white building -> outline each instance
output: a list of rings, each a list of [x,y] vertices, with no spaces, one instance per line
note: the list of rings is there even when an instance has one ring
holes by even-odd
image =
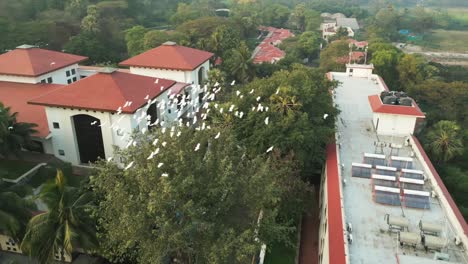
[[[468,226],[459,210],[418,140],[412,133],[410,124],[398,121],[406,114],[391,109],[396,122],[387,120],[378,122],[390,122],[389,127],[398,132],[387,136],[387,128],[376,128],[374,118],[381,117],[380,108],[375,108],[373,96],[387,90],[385,84],[381,78],[375,75],[360,77],[343,72],[331,72],[326,75],[330,79],[341,83],[333,92],[334,102],[341,112],[336,123],[337,131],[334,143],[328,145],[326,165],[322,178],[319,207],[320,213],[318,264],[358,264],[366,263],[395,264],[433,264],[468,263]],[[421,112],[414,102],[403,111]],[[424,117],[419,114],[411,117],[412,119]],[[390,105],[393,109],[400,106]]]
[[[40,83],[69,84],[75,82],[80,79],[77,73],[78,67],[78,63],[85,61],[87,57],[80,56],[54,51],[43,49],[28,45],[22,45],[11,51],[0,55],[0,81],[20,83],[29,83],[33,84]]]
[[[327,18],[325,22],[321,24],[320,28],[322,31],[322,38],[326,40],[328,40],[330,36],[336,35],[337,31],[341,28],[345,28],[346,29],[348,33],[348,37],[353,37],[355,36],[355,32],[359,30],[360,28],[356,19],[354,18],[349,18],[338,16],[336,17],[331,17]]]
[[[26,101],[52,91],[62,86],[79,80],[80,76],[77,74],[78,64],[88,58],[85,57],[42,49],[32,46],[26,45],[22,45],[13,50],[0,55],[0,100],[5,106],[10,107],[12,112],[18,112],[17,118],[17,122],[35,123],[37,132],[33,135],[33,139],[37,142],[37,146],[34,150],[47,153],[53,153],[50,130],[47,124],[47,119],[44,107],[40,106],[28,105]]]
[[[137,75],[118,71],[114,69],[108,69],[83,79],[76,83],[62,87],[48,94],[30,101],[29,104],[45,106],[47,115],[48,125],[51,129],[53,148],[56,156],[75,165],[86,164],[97,161],[98,157],[103,158],[113,157],[113,145],[122,148],[126,148],[131,133],[135,130],[144,131],[155,125],[176,120],[184,105],[169,105],[169,94],[178,94],[187,85],[171,80]],[[147,113],[151,119],[147,121]]]

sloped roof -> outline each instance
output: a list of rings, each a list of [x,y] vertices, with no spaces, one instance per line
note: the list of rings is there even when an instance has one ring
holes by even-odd
[[[203,63],[211,58],[214,54],[210,52],[182,46],[176,44],[172,42],[167,42],[167,43],[138,55],[119,63],[120,66],[129,66],[144,67],[160,69],[187,70],[193,70]]]
[[[350,18],[342,17],[338,17],[337,19],[336,17],[337,26],[342,27],[349,27],[354,30],[356,30],[360,29],[360,28],[356,19],[357,18]]]
[[[26,103],[31,99],[47,94],[64,86],[57,84],[36,84],[22,83],[4,82],[0,81],[0,100],[6,107],[10,107],[12,112],[18,112],[17,119],[18,122],[33,123],[39,125],[35,128],[38,132],[32,136],[43,138],[47,137],[50,131],[49,130],[47,119],[44,106],[36,105],[31,105]]]
[[[380,113],[400,115],[407,115],[421,117],[425,117],[424,113],[423,113],[414,101],[412,106],[397,105],[393,105],[385,104],[381,100],[379,95],[372,95],[367,97],[371,106],[373,112],[376,113]]]
[[[279,44],[285,39],[295,35],[287,29],[281,29],[270,27],[260,26],[259,29],[263,31],[269,31],[269,35],[258,45],[254,53],[253,60],[254,63],[264,63],[262,62],[272,63],[285,57],[285,52],[275,46]]]
[[[24,45],[17,48],[16,49],[0,55],[0,74],[9,75],[33,77],[39,76],[83,61],[87,59],[87,57],[75,55],[43,49],[31,46]]]
[[[101,72],[56,90],[56,91],[30,101],[30,104],[71,108],[101,111],[114,112],[121,106],[123,113],[133,113],[138,109],[147,103],[148,99],[153,99],[165,91],[176,83],[175,81],[132,74],[116,71],[111,71],[107,73]],[[130,106],[123,107],[127,101],[132,102]],[[154,82],[158,79],[158,83]]]

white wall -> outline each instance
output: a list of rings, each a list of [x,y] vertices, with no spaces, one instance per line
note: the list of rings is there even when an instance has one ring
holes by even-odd
[[[202,66],[205,69],[204,74],[204,79],[207,80],[207,74],[210,68],[209,59],[202,64],[198,67],[192,71],[182,71],[178,70],[160,69],[151,68],[135,67],[130,67],[130,72],[134,74],[159,78],[167,79],[190,84],[199,84],[198,75],[198,71]]]
[[[1,234],[0,235],[0,249],[6,251],[17,253],[22,253],[22,252],[19,246],[18,241],[13,240],[11,237]],[[12,241],[14,244],[14,245],[11,243]]]
[[[328,200],[327,186],[326,167],[322,176],[322,181],[320,189],[320,212],[319,219],[320,217],[319,232],[319,245],[318,250],[319,264],[329,264],[329,254],[328,223],[328,214],[327,216],[328,206],[327,202]]]
[[[103,125],[101,128],[104,147],[105,157],[109,157],[113,155],[113,150],[112,146],[114,142],[113,132],[109,125],[111,124],[111,114],[107,112],[103,112],[66,109],[60,108],[46,107],[46,111],[49,127],[52,134],[52,140],[54,155],[62,160],[70,162],[75,165],[81,165],[74,127],[72,116],[80,114],[84,114],[92,116],[100,120]],[[61,128],[57,129],[53,128],[53,122],[58,122]],[[60,155],[58,150],[64,150],[65,155]]]
[[[78,64],[75,64],[68,66],[46,74],[35,77],[14,76],[10,75],[0,75],[0,81],[14,82],[21,83],[40,83],[42,79],[47,81],[47,78],[52,77],[52,83],[57,84],[64,84],[64,85],[68,84],[67,80],[70,79],[73,83],[73,77],[75,77],[79,80],[78,68]],[[71,75],[71,69],[75,69],[75,75]],[[68,78],[66,75],[66,71],[70,71],[70,75]]]
[[[346,70],[346,74],[349,76],[366,78],[370,78],[372,75],[372,69],[368,68],[352,67],[347,67]],[[351,71],[352,68],[352,73]]]
[[[417,118],[414,116],[402,115],[398,115],[378,113],[373,113],[373,123],[376,130],[377,134],[382,135],[409,135],[414,133],[415,124]],[[377,125],[377,120],[378,122],[378,128]]]

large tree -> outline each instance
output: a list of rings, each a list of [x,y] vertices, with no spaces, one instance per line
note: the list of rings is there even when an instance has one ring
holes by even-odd
[[[36,124],[19,122],[18,123],[17,118],[18,112],[11,113],[10,107],[5,107],[0,101],[0,155],[7,156],[11,154],[15,155],[19,155],[22,148],[27,147],[35,145],[32,139],[32,135],[37,132],[34,128],[38,126]]]
[[[435,124],[427,134],[427,143],[430,151],[439,163],[446,162],[462,154],[463,152],[463,147],[462,136],[460,127],[456,123],[452,121],[442,120]]]
[[[91,182],[94,191],[99,198],[99,206],[96,210],[99,222],[100,237],[104,255],[113,261],[129,261],[133,263],[160,263],[165,260],[169,263],[249,263],[262,243],[268,243],[273,240],[285,239],[290,230],[288,223],[278,223],[276,217],[279,206],[287,196],[300,195],[302,184],[298,182],[290,163],[280,158],[277,152],[254,156],[250,156],[245,147],[240,144],[231,133],[231,128],[222,129],[213,127],[212,130],[202,130],[196,131],[186,128],[177,128],[173,133],[156,131],[149,135],[140,135],[135,137],[136,146],[124,150],[118,151],[118,155],[126,160],[125,170],[113,163],[102,163]]]
[[[27,224],[32,215],[32,210],[36,209],[35,205],[31,201],[24,199],[12,188],[7,188],[4,184],[0,183],[0,231],[3,234],[8,235],[19,241],[24,233]]]
[[[21,245],[21,249],[26,253],[35,258],[41,263],[49,263],[54,259],[54,254],[63,250],[69,254],[78,247],[85,249],[91,249],[95,250],[97,247],[97,242],[95,238],[95,224],[90,217],[90,204],[92,197],[90,193],[67,185],[62,171],[57,171],[55,181],[50,182],[43,186],[39,197],[46,205],[48,210],[35,216],[29,221],[26,232]]]

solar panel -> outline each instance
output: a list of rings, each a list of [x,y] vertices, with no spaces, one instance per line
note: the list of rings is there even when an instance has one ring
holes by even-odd
[[[383,204],[392,205],[399,205],[401,204],[400,197],[400,189],[396,188],[392,188],[383,186],[376,186],[378,185],[374,186],[374,198],[375,202]]]
[[[371,164],[374,168],[376,165],[380,165],[385,166],[386,164],[385,155],[368,153],[364,153],[364,163]]]
[[[419,170],[403,169],[402,168],[402,172],[401,176],[406,178],[419,179],[423,180],[424,179],[423,172]]]
[[[395,176],[396,174],[397,169],[393,167],[381,166],[377,165],[379,166],[376,166],[376,174],[392,176]]]
[[[370,164],[364,164],[356,163],[352,163],[352,175],[353,177],[370,178],[371,176],[372,168]]]
[[[430,209],[430,197],[428,196],[422,196],[409,194],[405,194],[404,199],[406,208],[407,207],[423,209]]]
[[[396,206],[401,204],[399,194],[395,193],[391,193],[383,191],[375,191],[374,196],[375,202],[383,204],[393,205]]]
[[[391,166],[395,167],[399,170],[404,169],[412,169],[413,167],[413,160],[412,158],[406,157],[392,156],[391,159]]]

